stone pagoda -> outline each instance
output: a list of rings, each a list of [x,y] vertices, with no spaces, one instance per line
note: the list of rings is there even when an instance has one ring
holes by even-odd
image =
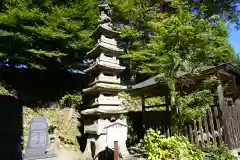
[[[122,159],[130,158],[126,147],[127,133],[127,122],[120,114],[127,112],[121,107],[122,103],[118,95],[120,91],[125,89],[128,87],[120,85],[120,79],[117,75],[125,69],[125,67],[121,66],[119,60],[119,55],[123,50],[118,47],[116,39],[118,33],[113,30],[110,17],[111,11],[106,0],[102,0],[99,6],[101,14],[99,21],[99,25],[91,35],[91,36],[97,43],[91,51],[87,53],[88,58],[94,60],[90,67],[83,72],[90,75],[89,87],[83,90],[83,97],[85,105],[88,108],[80,112],[84,117],[84,132],[87,136],[87,143],[83,156],[88,159],[101,159],[102,155],[105,155],[106,148],[110,149],[110,150],[114,148],[114,142],[117,141],[118,143],[119,154]]]

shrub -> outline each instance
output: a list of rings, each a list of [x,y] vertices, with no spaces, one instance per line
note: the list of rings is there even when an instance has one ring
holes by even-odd
[[[223,144],[222,144],[219,146],[214,145],[208,146],[206,149],[207,154],[208,152],[207,157],[211,160],[234,160],[236,159],[230,152],[227,147]]]
[[[147,158],[150,160],[197,160],[201,160],[203,159],[203,155],[202,151],[198,149],[189,142],[186,137],[180,136],[174,136],[166,138],[166,137],[162,135],[161,136],[159,131],[155,132],[154,130],[150,129],[147,133],[145,137],[143,142]]]
[[[76,93],[74,94],[65,94],[59,101],[60,105],[68,107],[72,108],[70,107],[75,107],[81,103],[81,95]]]

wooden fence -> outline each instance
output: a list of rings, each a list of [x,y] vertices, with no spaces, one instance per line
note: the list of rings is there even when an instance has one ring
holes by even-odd
[[[168,137],[172,135],[172,131],[171,118],[172,118],[171,113],[170,111],[145,111],[144,120],[143,122],[145,127],[145,130],[148,130],[150,128],[161,131],[162,134]]]
[[[202,117],[195,120],[188,124],[186,124],[182,127],[183,133],[188,137],[191,142],[201,148],[205,147],[209,144],[219,144],[223,142],[227,144],[230,149],[240,148],[240,99],[233,102],[232,98],[228,98],[224,98],[225,103],[224,107],[220,108],[219,106],[214,106],[208,109],[206,113]],[[156,130],[160,130],[162,134],[166,135],[167,137],[172,135],[172,115],[170,111],[146,111],[144,112],[139,112],[129,113],[129,117],[133,122],[134,131],[138,133],[140,138],[143,138],[143,135],[149,128]],[[141,132],[143,134],[139,134]]]
[[[204,148],[207,144],[219,144],[224,141],[223,133],[222,116],[221,111],[219,107],[213,107],[208,109],[206,114],[201,117],[203,118],[198,118],[198,120],[193,120],[192,124],[186,124],[184,130],[185,128],[185,132],[186,136],[188,136],[191,143],[195,143],[198,147]]]
[[[186,136],[188,136],[191,142],[195,144],[199,147],[203,148],[207,146],[207,144],[219,144],[223,142],[227,144],[230,149],[240,148],[240,98],[238,104],[235,100],[235,102],[233,102],[232,98],[224,98],[225,104],[223,108],[217,107],[208,108],[207,113],[197,120],[192,121],[192,124],[187,124],[185,127],[185,132]]]
[[[195,144],[199,147],[203,148],[209,144],[219,144],[223,142],[224,140],[224,136],[222,118],[222,113],[219,107],[212,107],[207,110],[207,113],[197,120],[192,121],[192,123],[184,125],[184,132],[191,142]],[[144,131],[145,131],[151,128],[155,130],[160,130],[163,135],[167,136],[167,137],[172,135],[172,116],[170,111],[145,111],[144,115],[143,116],[143,121]]]
[[[222,110],[223,116],[222,118],[224,123],[223,122],[224,127],[225,143],[227,143],[229,148],[232,149],[239,148],[240,146],[240,100],[239,98],[234,101],[233,102],[232,98],[226,98],[225,96],[225,106]]]
[[[161,133],[167,136],[171,136],[172,135],[172,131],[171,126],[172,128],[171,121],[171,117],[172,119],[171,112],[167,111],[145,111],[144,113],[140,112],[129,112],[128,115],[129,120],[132,121],[133,125],[133,129],[136,134],[138,134],[139,139],[143,138],[143,136],[148,129],[150,128],[161,131]]]

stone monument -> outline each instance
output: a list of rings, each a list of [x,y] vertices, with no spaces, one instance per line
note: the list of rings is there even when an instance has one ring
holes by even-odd
[[[48,124],[46,120],[43,116],[37,116],[32,119],[30,123],[30,127],[28,140],[26,148],[26,151],[24,156],[24,160],[33,160],[44,159],[54,157],[56,157],[55,153],[51,151],[47,151],[50,143],[49,144],[48,128]]]
[[[94,62],[84,72],[90,75],[89,87],[83,90],[83,100],[88,108],[80,112],[84,117],[84,132],[87,136],[87,142],[85,150],[83,155],[87,159],[101,159],[99,155],[103,152],[108,148],[113,149],[114,141],[118,141],[119,154],[122,159],[125,159],[130,156],[128,152],[126,147],[127,133],[127,124],[126,120],[120,115],[126,112],[121,106],[122,102],[119,98],[118,93],[122,90],[124,90],[128,87],[120,85],[120,79],[117,74],[121,72],[126,68],[121,66],[119,60],[119,55],[123,50],[118,47],[117,39],[118,33],[112,28],[111,19],[108,15],[112,13],[107,3],[107,0],[102,0],[99,6],[101,14],[99,20],[100,25],[96,29],[90,36],[98,43],[91,51],[87,53],[88,57],[94,59]]]

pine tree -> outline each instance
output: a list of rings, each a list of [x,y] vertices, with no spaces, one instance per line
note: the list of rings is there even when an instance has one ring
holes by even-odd
[[[56,70],[61,69],[77,69],[82,68],[85,54],[93,45],[92,40],[88,37],[97,24],[98,14],[98,0],[40,0],[5,0],[4,5],[0,14],[0,49],[1,63],[14,66],[23,64],[31,68],[44,69],[52,69]]]

